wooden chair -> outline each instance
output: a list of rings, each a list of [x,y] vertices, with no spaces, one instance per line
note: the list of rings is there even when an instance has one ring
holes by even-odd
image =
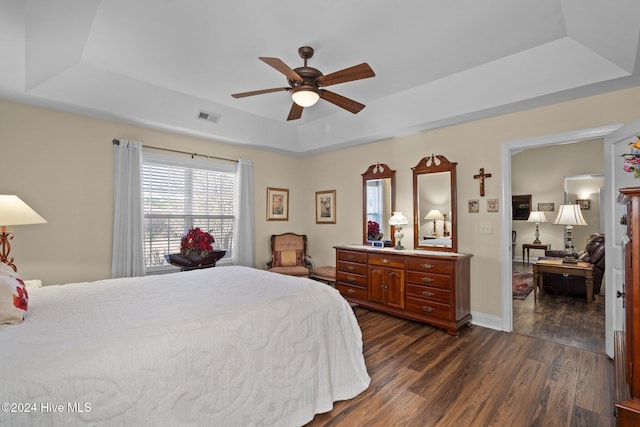
[[[283,274],[302,277],[309,277],[311,264],[307,258],[307,236],[293,233],[286,233],[278,235],[271,235],[271,244],[272,260],[267,263],[268,271]]]

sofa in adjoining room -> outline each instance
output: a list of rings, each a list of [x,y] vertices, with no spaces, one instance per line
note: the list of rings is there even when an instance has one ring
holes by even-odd
[[[593,233],[588,237],[585,248],[583,252],[574,254],[579,260],[593,264],[593,295],[599,295],[600,293],[605,267],[605,251],[604,234],[600,233]],[[584,277],[570,275],[550,273],[543,273],[543,290],[547,293],[552,294],[586,298],[586,286]],[[544,257],[561,258],[565,256],[565,251],[547,250]]]

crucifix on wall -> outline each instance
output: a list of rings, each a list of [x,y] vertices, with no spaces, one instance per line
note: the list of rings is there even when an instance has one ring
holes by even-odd
[[[474,175],[474,179],[479,179],[480,192],[480,196],[484,196],[485,194],[485,189],[484,182],[485,178],[490,178],[492,175],[490,173],[485,175],[484,168],[480,168],[479,170],[479,174]]]

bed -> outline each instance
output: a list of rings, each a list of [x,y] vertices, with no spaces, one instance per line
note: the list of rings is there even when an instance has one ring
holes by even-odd
[[[291,277],[245,267],[219,267],[171,274],[42,287],[29,289],[29,305],[25,320],[18,325],[0,325],[0,426],[130,425],[179,426],[294,426],[306,424],[315,414],[330,411],[335,401],[353,398],[367,388],[370,382],[362,353],[362,336],[351,308],[335,289],[310,279]]]

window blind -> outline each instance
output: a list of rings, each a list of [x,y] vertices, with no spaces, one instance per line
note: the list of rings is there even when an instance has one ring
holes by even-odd
[[[144,248],[145,264],[148,269],[160,268],[167,265],[163,255],[180,252],[180,239],[191,228],[198,227],[210,233],[215,239],[214,248],[226,250],[225,258],[231,258],[232,240],[234,223],[235,183],[236,177],[235,166],[209,160],[191,159],[144,152],[143,156],[142,171],[142,190],[144,214]]]

